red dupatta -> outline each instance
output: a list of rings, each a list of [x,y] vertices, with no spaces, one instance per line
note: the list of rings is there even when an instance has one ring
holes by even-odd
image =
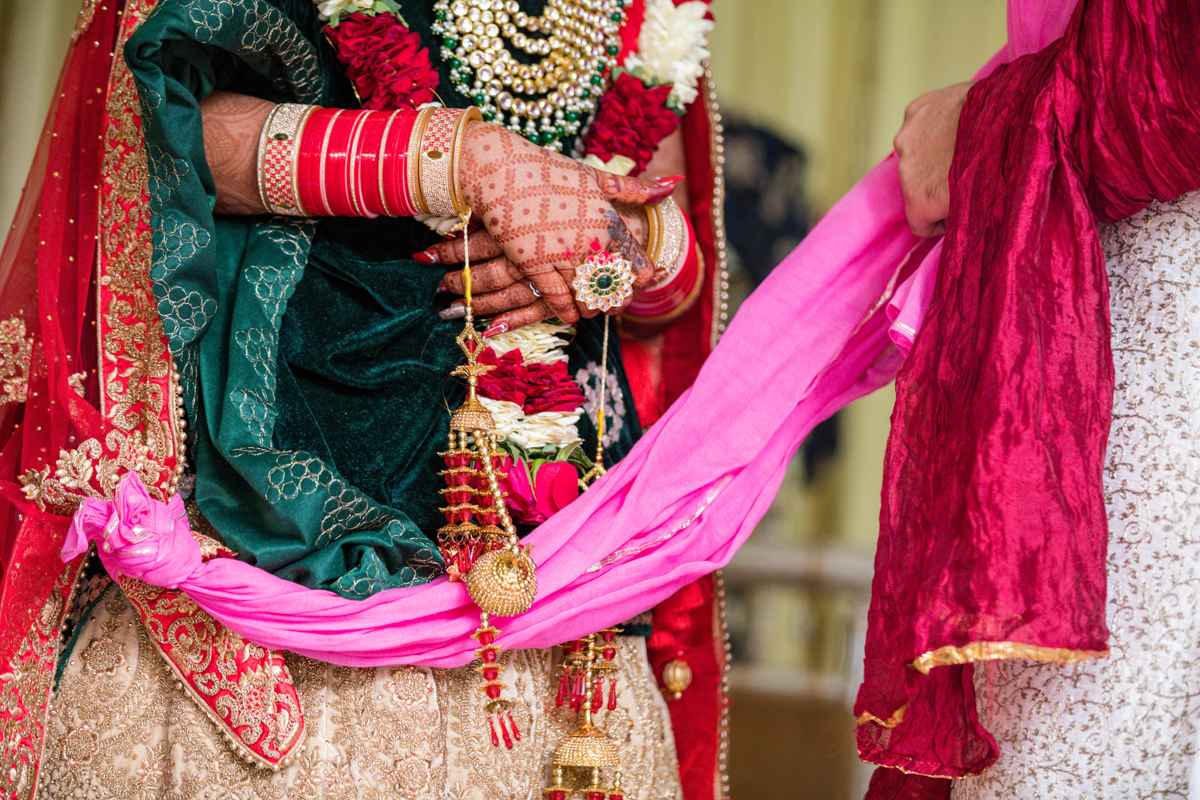
[[[100,414],[96,360],[97,346],[91,286],[96,266],[100,167],[105,151],[103,132],[104,101],[121,7],[121,0],[103,0],[83,9],[17,213],[0,260],[0,378],[4,382],[0,417],[0,664],[8,664],[63,569],[58,552],[73,509],[53,502],[42,509],[23,492],[22,475],[53,473],[59,453],[87,440],[104,438],[105,424]]]
[[[897,403],[885,466],[882,523],[870,615],[864,683],[857,700],[859,748],[864,759],[893,769],[877,771],[869,797],[946,797],[950,782],[920,776],[961,777],[978,773],[995,762],[997,746],[975,717],[971,662],[999,658],[1025,658],[1066,663],[1107,654],[1105,559],[1108,533],[1101,484],[1113,389],[1107,282],[1096,222],[1125,218],[1153,200],[1169,200],[1200,186],[1200,72],[1194,62],[1200,35],[1200,8],[1185,0],[1081,0],[1063,38],[1037,53],[1017,60],[971,90],[962,114],[951,177],[951,215],[932,305],[897,383]]]

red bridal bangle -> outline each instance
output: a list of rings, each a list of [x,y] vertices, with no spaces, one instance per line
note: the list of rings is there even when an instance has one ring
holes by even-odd
[[[387,111],[358,111],[283,104],[272,110],[260,136],[258,160],[258,187],[264,206],[272,213],[299,216],[411,216],[423,213],[466,213],[458,183],[457,170],[465,122],[478,116],[477,110],[438,109]],[[435,200],[426,202],[423,187]],[[421,161],[429,165],[422,175]]]

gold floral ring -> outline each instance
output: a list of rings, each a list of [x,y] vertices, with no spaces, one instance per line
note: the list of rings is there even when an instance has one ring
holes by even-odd
[[[634,274],[631,261],[609,252],[601,251],[587,257],[577,269],[575,277],[571,284],[577,300],[591,310],[598,310],[605,312],[621,306],[633,293]]]

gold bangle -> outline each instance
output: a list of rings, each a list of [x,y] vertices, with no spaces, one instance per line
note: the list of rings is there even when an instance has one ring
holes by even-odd
[[[464,216],[469,212],[469,208],[462,194],[460,175],[461,153],[468,121],[482,120],[482,114],[477,107],[468,107],[459,118],[455,129],[452,147],[451,178],[451,193],[456,212],[460,216]]]
[[[688,238],[686,225],[681,210],[672,198],[667,198],[656,206],[661,225],[659,229],[655,252],[650,257],[655,266],[655,278],[647,290],[666,285],[676,276],[686,260],[687,253],[685,243]]]
[[[429,108],[421,110],[414,124],[408,148],[408,171],[409,193],[415,207],[423,214],[429,214],[429,208],[421,189],[419,149],[425,133],[426,126],[435,109]]]
[[[461,118],[466,112],[459,109],[440,108],[434,110],[427,123],[418,151],[420,189],[429,213],[439,216],[455,216],[459,214],[454,194],[455,177],[453,168],[455,140]]]
[[[646,248],[647,257],[651,263],[657,265],[658,256],[661,245],[661,236],[663,221],[663,214],[659,203],[644,207],[648,232],[648,240]],[[657,279],[658,270],[656,265],[655,274]]]
[[[285,103],[277,105],[273,108],[264,124],[260,138],[258,154],[258,186],[260,197],[266,210],[271,213],[293,216],[308,216],[299,201],[296,175],[299,152],[299,140],[304,126],[315,107],[305,105]]]
[[[272,207],[268,199],[265,186],[267,145],[269,135],[274,119],[282,106],[277,103],[271,110],[261,129],[256,160],[257,174],[257,186],[262,205],[269,211]]]

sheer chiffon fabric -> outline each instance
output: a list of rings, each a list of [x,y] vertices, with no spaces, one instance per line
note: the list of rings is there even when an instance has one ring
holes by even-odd
[[[63,451],[93,445],[108,459],[123,458],[124,432],[105,416],[96,373],[100,346],[95,328],[97,236],[101,165],[106,153],[103,98],[107,87],[121,4],[113,0],[100,0],[92,6],[90,21],[81,15],[76,41],[72,41],[18,209],[0,258],[0,362],[4,387],[0,406],[0,663],[6,664],[62,571],[58,553],[70,521],[52,495],[37,506],[24,492],[20,478],[32,474],[53,475],[55,463]],[[159,455],[161,469],[144,473],[156,494],[167,482],[177,461],[170,442]],[[80,475],[79,486],[97,490],[96,475]],[[135,399],[124,411],[137,416],[145,404]]]

